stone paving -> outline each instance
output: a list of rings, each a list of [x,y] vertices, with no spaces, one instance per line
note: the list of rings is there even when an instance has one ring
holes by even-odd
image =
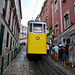
[[[35,75],[35,73],[33,72],[35,72],[33,68],[32,69],[32,65],[29,64],[31,64],[29,60],[27,59],[26,54],[26,46],[23,46],[23,47],[17,56],[10,64],[4,71],[2,75]],[[61,63],[53,61],[51,57],[49,55],[48,59],[54,63],[54,64],[62,69],[66,72],[67,72],[68,75],[75,75],[75,68],[72,68],[68,66],[64,66],[66,67],[61,66]]]
[[[4,71],[2,75],[30,75],[29,72],[29,64],[28,60],[26,56],[26,46],[24,46],[17,56],[13,61]]]

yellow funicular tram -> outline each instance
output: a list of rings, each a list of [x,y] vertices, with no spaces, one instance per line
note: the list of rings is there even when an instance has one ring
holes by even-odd
[[[28,20],[28,24],[27,35],[27,56],[34,54],[46,54],[47,52],[47,46],[46,45],[47,41],[46,28],[46,23],[44,22],[42,22],[30,20],[29,22]]]

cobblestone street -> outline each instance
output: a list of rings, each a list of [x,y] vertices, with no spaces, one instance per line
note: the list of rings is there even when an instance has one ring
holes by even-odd
[[[26,52],[26,46],[23,46],[23,47],[17,56],[13,61],[14,62],[11,62],[9,66],[5,69],[2,75],[35,75],[35,71],[29,60],[27,59]],[[75,75],[75,68],[72,68],[68,65],[67,65],[64,67],[62,66],[60,62],[56,62],[53,60],[52,59],[49,55],[48,59],[52,62],[57,66],[59,67],[69,75]]]
[[[26,57],[26,47],[24,46],[22,50],[21,50],[17,56],[13,61],[4,71],[2,75],[30,75],[29,72],[29,68],[28,61]]]

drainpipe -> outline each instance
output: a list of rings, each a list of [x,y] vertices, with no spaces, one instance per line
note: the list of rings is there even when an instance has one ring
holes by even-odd
[[[74,22],[75,20],[75,1],[74,3]]]
[[[63,32],[63,28],[62,19],[62,7],[61,3],[62,5],[62,0],[60,0],[60,15],[61,27],[61,34]],[[61,37],[61,42],[63,45],[63,37]]]
[[[60,15],[61,27],[61,32],[63,32],[63,28],[62,19],[62,8],[61,4],[62,0],[60,0]]]

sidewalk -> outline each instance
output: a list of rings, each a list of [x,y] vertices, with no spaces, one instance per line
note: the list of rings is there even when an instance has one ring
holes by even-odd
[[[66,65],[65,67],[61,65],[61,62],[56,62],[53,60],[51,56],[49,56],[48,59],[53,62],[53,63],[64,71],[69,75],[75,75],[75,67],[73,68],[72,69],[71,64]]]
[[[29,66],[28,59],[26,57],[26,46],[24,46],[17,56],[13,61],[4,71],[2,75],[30,75],[29,72]]]

